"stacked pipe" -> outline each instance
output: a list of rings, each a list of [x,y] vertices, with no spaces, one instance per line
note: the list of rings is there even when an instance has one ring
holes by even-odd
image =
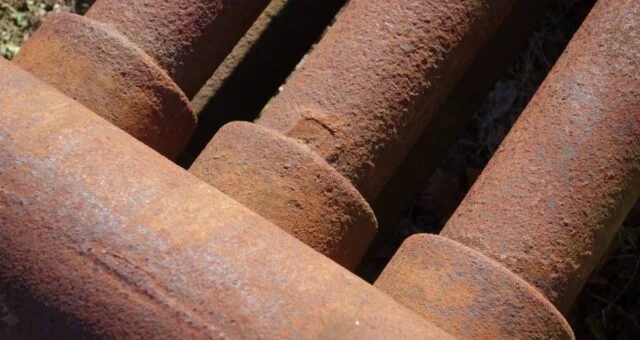
[[[253,121],[262,109],[277,92],[279,88],[303,57],[320,38],[327,27],[334,19],[339,10],[344,6],[347,0],[329,0],[319,1],[297,0],[273,0],[262,13],[191,102],[198,117],[198,126],[177,163],[188,169],[218,130],[226,123],[237,120]]]
[[[407,209],[427,185],[432,174],[447,155],[450,148],[460,136],[464,134],[465,127],[471,123],[476,112],[481,109],[501,78],[507,76],[510,65],[521,56],[538,24],[543,21],[549,10],[556,8],[553,1],[542,0],[518,2],[498,29],[484,45],[464,74],[439,108],[394,173],[371,204],[380,229],[358,269],[358,273],[374,280],[382,269],[383,261],[375,261],[379,249],[394,238],[398,231],[397,225],[405,216]]]
[[[640,3],[632,0],[610,0],[597,3],[482,174],[439,236],[420,235],[408,238],[374,285],[429,319],[445,321],[437,324],[453,334],[468,337],[491,334],[506,325],[496,324],[497,316],[506,315],[506,321],[516,322],[523,314],[536,315],[542,308],[551,309],[545,298],[565,314],[611,241],[623,220],[640,194],[640,28],[637,19],[640,15]],[[463,333],[454,332],[453,323],[463,324]],[[531,290],[530,298],[524,300],[521,294]],[[529,335],[540,331],[531,329]]]
[[[85,337],[96,338],[376,338],[424,338],[445,339],[450,337],[364,282],[210,186],[198,180],[87,109],[8,62],[0,60],[0,150],[0,259],[0,284],[6,294],[3,309],[9,308],[17,318],[16,330],[51,338]]]
[[[309,170],[310,161],[297,161],[303,153],[316,158],[314,162],[345,177],[369,200],[374,199],[476,53],[486,39],[508,15],[515,2],[507,1],[471,1],[463,3],[405,1],[390,5],[385,1],[356,1],[350,3],[323,39],[286,83],[283,91],[269,104],[255,124],[233,123],[221,129],[191,168],[192,172],[325,254],[348,267],[357,262],[371,239],[372,233],[362,234],[362,228],[336,223],[310,229],[337,215],[343,224],[345,214],[336,214],[331,197],[327,198],[325,180]],[[522,334],[539,337],[572,337],[572,331],[560,313],[531,286],[521,279],[509,276],[507,271],[497,267],[491,272],[499,282],[504,298],[499,294],[487,294],[486,298],[503,310],[503,315],[475,309],[466,312],[480,314],[479,319],[493,317],[492,333],[480,331],[475,334],[507,336]],[[441,318],[433,313],[432,320],[455,335],[465,335],[467,324],[452,321],[445,312]],[[535,313],[522,313],[517,307],[524,300],[536,307]],[[463,290],[449,288],[454,296]],[[441,301],[437,306],[446,307],[449,303]],[[358,244],[353,239],[367,240]],[[329,194],[337,191],[330,187]],[[338,191],[340,198],[347,196]],[[335,240],[336,234],[344,238]]]
[[[441,236],[419,236],[408,239],[376,285],[435,324],[428,323],[223,194],[187,174],[74,101],[6,62],[0,62],[0,150],[0,257],[0,285],[7,293],[5,304],[19,317],[18,332],[36,327],[50,336],[153,337],[448,337],[439,327],[455,336],[572,338],[571,330],[557,308],[564,313],[639,193],[638,57],[640,31],[633,20],[640,12],[640,4],[618,0],[600,2]],[[377,224],[368,204],[376,196],[484,42],[509,13],[515,1],[488,0],[395,2],[354,0],[256,123],[231,123],[220,131],[190,171],[348,268],[355,266],[372,237]],[[225,2],[166,5],[161,11],[176,14],[176,23],[162,20],[140,0],[127,9],[117,2],[98,1],[87,18],[62,14],[49,20],[20,54],[16,62],[121,126],[121,119],[142,112],[125,130],[170,157],[176,157],[184,131],[195,123],[187,98],[206,80],[189,67],[205,62],[194,52],[211,45],[212,34],[229,25]],[[184,37],[173,38],[177,24]]]
[[[310,246],[348,268],[355,268],[376,232],[376,222],[368,203],[375,198],[484,43],[498,27],[516,4],[514,0],[420,1],[351,0],[328,32],[287,81],[282,91],[269,104],[255,123],[230,123],[219,131],[191,167],[190,172],[214,186],[294,235]]]
[[[119,127],[171,159],[177,158],[195,129],[196,120],[189,102],[268,3],[268,0],[249,0],[237,1],[225,0],[149,1],[145,0],[119,1],[98,0],[84,16],[62,13],[50,16],[28,41],[15,58],[17,64],[86,106]]]

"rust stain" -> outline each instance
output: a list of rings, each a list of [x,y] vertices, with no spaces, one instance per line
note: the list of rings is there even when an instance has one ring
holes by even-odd
[[[244,137],[227,134],[213,139],[196,161],[191,171],[205,181],[218,187],[321,252],[349,268],[356,264],[371,240],[373,227],[353,227],[370,209],[366,202],[373,200],[401,161],[457,80],[463,73],[487,38],[491,35],[510,12],[516,0],[414,1],[354,0],[347,5],[319,43],[289,78],[283,90],[267,106],[255,123],[272,131],[272,138],[248,147]],[[306,146],[305,153],[315,153],[326,162],[315,161],[305,171],[311,175],[315,172],[331,173],[340,190],[324,193],[313,190],[303,199],[291,199],[289,192],[305,192],[306,188],[329,188],[324,179],[320,182],[313,176],[300,176],[297,170],[262,171],[273,161],[257,156],[260,152],[283,155],[290,152],[279,150],[276,140],[298,141]],[[359,191],[355,210],[339,193]],[[358,235],[362,240],[345,242],[344,235]],[[338,179],[333,173],[342,175],[346,180]],[[335,168],[329,170],[325,162]]]
[[[446,226],[442,234],[480,251],[487,256],[501,263],[539,289],[563,312],[567,311],[614,236],[626,215],[640,194],[640,41],[640,2],[617,0],[598,2],[571,41],[567,48],[473,187]]]
[[[318,156],[303,145],[274,131],[249,123],[237,122],[226,125],[214,136],[207,153],[198,158],[190,169],[191,173],[200,178],[206,178],[207,182],[282,228],[313,248],[349,269],[354,269],[363,255],[376,232],[377,226],[375,218],[368,204],[349,182]]]
[[[0,60],[0,158],[0,285],[6,293],[1,306],[13,309],[17,328],[52,338],[84,337],[99,338],[363,338],[422,338],[445,339],[449,336],[267,221],[205,183],[198,180],[87,109],[10,63]]]
[[[439,106],[469,65],[482,45],[510,12],[516,0],[417,1],[353,0],[346,7],[324,37],[287,81],[283,89],[263,111],[256,123],[273,129],[305,143],[333,166],[354,185],[369,202],[375,198],[418,137]]]
[[[568,323],[557,309],[531,285],[496,262],[475,251],[447,238],[433,235],[419,234],[411,237],[406,240],[374,285],[454,336],[466,339],[573,339],[574,335]]]

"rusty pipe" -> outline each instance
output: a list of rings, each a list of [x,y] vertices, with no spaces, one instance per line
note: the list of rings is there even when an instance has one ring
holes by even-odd
[[[375,234],[377,226],[374,214],[368,204],[353,186],[332,167],[307,147],[270,129],[247,122],[232,122],[222,127],[209,144],[206,153],[201,154],[189,170],[192,173],[290,233],[316,250],[349,269],[354,269]]]
[[[73,100],[8,62],[0,61],[0,191],[0,283],[3,290],[3,313],[9,311],[15,317],[2,319],[2,327],[10,319],[17,334],[62,338],[74,337],[129,338],[451,338],[444,333],[353,275],[210,186],[198,180]]]
[[[640,194],[640,41],[640,3],[632,0],[610,0],[597,3],[481,175],[438,237],[417,236],[406,241],[377,281],[376,286],[424,316],[450,311],[447,306],[436,307],[432,288],[452,283],[460,286],[461,308],[456,310],[456,318],[467,325],[485,324],[478,320],[476,310],[485,310],[508,319],[523,312],[536,317],[543,299],[548,300],[562,313],[566,313],[634,203]],[[491,266],[503,272],[514,282],[520,280],[543,294],[533,303],[517,298],[517,293],[498,290],[503,286],[492,282]],[[474,298],[474,293],[483,290],[499,291],[495,295],[507,302],[508,310],[496,308],[492,302]],[[449,265],[449,273],[432,273],[442,265],[445,256],[457,259],[458,265]]]
[[[560,312],[534,287],[496,262],[476,251],[444,237],[426,234],[418,234],[407,239],[375,282],[374,286],[457,338],[468,339],[575,339],[571,328]]]
[[[299,68],[286,82],[283,89],[263,111],[256,123],[272,129],[303,143],[317,153],[349,180],[369,202],[374,199],[417,139],[438,108],[471,63],[482,46],[497,29],[515,6],[517,0],[412,1],[356,0],[349,3],[336,22]]]
[[[272,0],[245,35],[236,45],[233,50],[191,101],[198,118],[198,126],[178,162],[181,166],[188,168],[211,140],[214,134],[226,123],[236,120],[255,120],[262,109],[277,92],[279,87],[294,70],[299,62],[322,36],[347,0],[310,1],[306,0]]]
[[[567,311],[640,194],[640,46],[640,2],[629,0],[610,0],[597,3],[549,75],[466,198],[447,224],[441,234],[478,250],[500,262],[538,288],[562,311]]]
[[[98,0],[85,15],[88,18],[111,25],[157,61],[158,65],[169,75],[188,97],[192,98],[213,73],[270,1],[266,0],[218,0],[158,1],[140,0],[128,1]]]
[[[224,0],[152,1],[146,0],[120,1],[98,0],[84,17],[67,13],[55,14],[48,18],[23,47],[14,60],[17,64],[47,82],[169,158],[176,159],[195,129],[196,121],[189,100],[205,82],[267,4],[268,0],[246,0],[238,1]]]
[[[266,107],[254,125],[234,123],[218,132],[192,166],[190,172],[216,187],[294,235],[310,246],[349,268],[353,268],[361,259],[377,229],[375,219],[367,202],[375,198],[483,44],[504,20],[515,4],[515,0],[416,1],[354,0],[349,2],[332,27],[286,82],[283,89]],[[300,166],[291,167],[286,156],[289,152],[297,156],[304,152],[313,162],[305,165],[305,176],[300,171]],[[258,142],[246,138],[255,131],[271,136]],[[331,191],[324,190],[330,185],[322,182],[325,178],[335,178]]]

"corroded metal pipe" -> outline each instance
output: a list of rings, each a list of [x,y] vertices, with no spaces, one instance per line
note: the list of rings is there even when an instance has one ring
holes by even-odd
[[[241,1],[223,0],[155,1],[144,0],[122,1],[98,0],[84,17],[66,13],[56,14],[48,18],[29,40],[14,59],[17,64],[88,107],[143,142],[170,158],[176,159],[195,129],[196,121],[189,100],[205,82],[267,4],[269,0],[245,0]]]
[[[298,238],[313,248],[349,269],[354,269],[376,232],[376,220],[368,204],[351,184],[320,157],[305,146],[270,129],[246,122],[234,122],[223,126],[214,137],[207,150],[191,167],[190,172],[212,185]]]
[[[456,310],[456,321],[470,325],[478,325],[476,310],[483,309],[510,319],[523,312],[535,316],[541,301],[512,300],[518,295],[505,291],[494,295],[501,299],[517,301],[506,311],[491,306],[492,302],[473,298],[485,295],[477,292],[498,289],[489,268],[494,267],[512,277],[512,281],[523,280],[538,290],[563,313],[567,311],[614,236],[619,226],[640,194],[640,41],[640,3],[632,0],[610,0],[597,3],[511,131],[442,232],[440,237],[416,236],[405,242],[375,285],[425,316],[450,312],[450,306],[434,304],[434,287],[460,285],[461,307]],[[451,265],[447,273],[434,273],[445,262]],[[466,335],[475,336],[472,327]],[[441,257],[451,257],[443,262]]]
[[[205,83],[270,1],[266,0],[205,0],[171,1],[130,0],[126,1],[116,0],[98,0],[90,9],[85,16],[96,21],[111,25],[158,62],[158,63],[184,92],[191,99],[201,87]]]
[[[505,19],[517,1],[513,0],[416,1],[352,0],[333,26],[299,68],[287,81],[282,92],[272,100],[262,113],[257,123],[302,142],[322,157],[348,179],[368,201],[374,199],[417,139],[438,108],[471,63],[482,46]]]
[[[375,287],[387,293],[403,304],[437,325],[457,338],[466,339],[574,339],[573,333],[569,325],[560,312],[534,287],[496,262],[476,251],[443,237],[425,234],[411,236],[406,240],[375,283]]]
[[[213,136],[224,124],[236,120],[252,121],[256,119],[263,108],[277,92],[279,88],[293,71],[299,62],[322,36],[337,14],[347,1],[337,0],[309,1],[305,0],[272,0],[245,35],[236,45],[206,84],[200,90],[191,101],[198,118],[198,126],[178,162],[187,169],[211,140]]]
[[[247,123],[220,130],[190,169],[192,173],[215,186],[318,250],[349,268],[358,263],[375,232],[375,222],[372,217],[367,201],[374,199],[488,37],[496,30],[515,4],[514,0],[418,1],[352,0],[320,42],[287,81],[282,92],[271,101],[253,127]],[[309,173],[322,171],[328,174],[319,177],[298,175],[299,167],[288,167],[286,157],[272,156],[286,142],[315,159],[316,165],[306,165]],[[327,177],[344,176],[337,191],[307,191],[307,187],[321,188],[328,186],[317,181]],[[255,129],[271,136],[258,144],[245,138]],[[274,196],[272,192],[287,192],[286,196]],[[344,198],[349,197],[352,203],[344,206]],[[239,145],[230,149],[219,145]]]
[[[371,205],[379,225],[379,231],[359,267],[358,274],[367,281],[374,280],[384,268],[388,261],[380,260],[379,251],[381,245],[398,236],[398,226],[407,208],[427,184],[429,178],[454,143],[460,136],[476,112],[481,109],[489,94],[495,87],[500,78],[504,76],[509,66],[519,59],[523,49],[527,44],[536,27],[555,1],[551,0],[519,1],[504,22],[482,48],[468,69],[436,113],[392,177],[385,185]]]
[[[2,318],[2,327],[8,319],[19,335],[43,335],[51,338],[85,337],[96,338],[404,338],[426,338],[443,339],[449,336],[319,254],[210,186],[198,180],[77,103],[8,62],[0,61],[0,208],[0,285],[4,291],[2,312],[11,312],[12,318]]]
[[[478,250],[499,262],[537,287],[562,311],[567,311],[640,194],[640,24],[640,2],[631,0],[612,0],[598,2],[487,167],[441,234]]]

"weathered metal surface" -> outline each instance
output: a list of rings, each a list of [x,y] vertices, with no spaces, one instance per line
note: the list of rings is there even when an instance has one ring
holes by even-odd
[[[124,35],[156,60],[159,64],[190,98],[194,96],[200,88],[209,78],[263,10],[269,4],[270,0],[189,0],[173,1],[139,0],[116,1],[110,0],[98,0],[86,14],[88,18],[113,25]]]
[[[640,194],[640,21],[640,2],[631,0],[610,0],[597,3],[509,134],[441,234],[476,249],[504,265],[543,292],[562,312],[566,312],[612,239],[626,215]]]
[[[406,338],[449,338],[446,334],[252,212],[179,168],[77,103],[8,62],[0,61],[0,200],[0,284],[5,291],[4,307],[15,308],[16,328],[40,326],[50,338],[58,335],[109,338]],[[26,311],[18,308],[26,304],[37,307]]]
[[[418,1],[352,0],[345,8],[324,37],[284,85],[284,90],[269,103],[256,123],[302,142],[317,153],[355,186],[366,200],[373,199],[398,165],[455,82],[460,77],[483,43],[508,15],[516,0]],[[235,197],[250,197],[259,187],[268,187],[269,183],[259,178],[241,175],[215,179],[208,175],[220,168],[229,169],[227,164],[219,165],[213,163],[225,161],[209,156],[221,148],[215,145],[223,142],[219,137],[208,144],[197,161],[199,177]],[[326,215],[324,224],[316,227],[311,238],[302,239],[306,244],[316,244],[332,238],[335,230],[354,229],[349,225],[335,226],[335,221],[345,220],[341,212],[351,208],[341,208],[338,212]],[[286,207],[284,211],[274,211],[271,215],[290,216],[278,220],[277,224],[286,230],[294,230],[307,223],[304,215],[292,213],[285,202],[278,202],[277,206]],[[371,240],[368,234],[367,242],[355,243],[365,249],[316,249],[331,257],[347,252],[360,255],[346,262],[357,263]],[[274,197],[265,195],[262,199],[243,200],[253,211],[261,211],[264,206],[272,206]],[[328,197],[310,195],[306,203],[318,207]],[[292,181],[289,185],[299,191],[310,184]],[[295,171],[282,172],[283,177],[293,177]],[[329,243],[342,248],[341,239]],[[240,182],[248,191],[242,193],[238,190]],[[305,181],[317,181],[312,176]],[[272,147],[267,143],[260,148]]]
[[[280,87],[302,59],[320,39],[347,0],[327,0],[319,1],[297,0],[272,0],[267,7],[207,82],[193,98],[192,103],[199,122],[197,128],[179,160],[180,165],[188,169],[218,130],[226,123],[237,120],[252,121],[256,119],[260,112],[273,96],[277,94]]]
[[[228,54],[213,74],[192,98],[192,104],[198,117],[206,107],[209,101],[230,79],[246,57],[250,56],[251,51],[258,45],[263,36],[269,29],[273,23],[274,19],[280,15],[284,8],[291,0],[272,0],[269,4]],[[254,71],[256,78],[269,71],[262,68]],[[271,50],[270,53],[275,54],[280,50]],[[282,44],[290,44],[292,41],[287,41]],[[250,86],[250,84],[245,84],[245,86]],[[247,92],[242,94],[249,95]],[[225,112],[220,113],[225,115]]]
[[[442,329],[461,339],[574,339],[573,332],[561,313],[539,292],[532,286],[499,264],[477,252],[454,241],[434,235],[420,234],[407,239],[377,281],[375,286],[433,322]]]
[[[425,187],[433,172],[447,154],[452,144],[458,139],[473,116],[484,105],[488,95],[495,87],[496,83],[519,58],[530,37],[543,18],[545,13],[555,1],[551,0],[519,1],[500,27],[484,45],[470,66],[435,114],[393,175],[385,185],[371,205],[378,222],[378,233],[372,242],[357,271],[358,275],[371,282],[380,274],[387,262],[385,256],[381,257],[381,250],[391,245],[399,233],[398,227],[402,218],[406,214],[407,208]]]
[[[196,124],[188,99],[166,73],[146,54],[111,27],[73,14],[62,13],[51,15],[13,60],[20,66],[86,106],[133,136],[171,159],[175,159],[186,144]]]
[[[236,1],[224,0],[154,1],[144,0],[122,1],[99,0],[91,8],[85,18],[71,14],[60,14],[45,21],[24,46],[14,60],[17,64],[93,110],[130,134],[169,158],[177,159],[195,129],[195,118],[188,100],[205,82],[267,4],[268,0],[248,0]]]
[[[415,1],[355,0],[349,2],[333,26],[287,81],[282,92],[270,102],[257,122],[303,142],[317,152],[353,183],[366,199],[372,201],[393,173],[449,92],[471,62],[482,45],[509,13],[516,0]]]
[[[272,130],[250,123],[236,122],[225,125],[215,136],[211,144],[211,149],[194,163],[189,171],[195,176],[208,179],[210,184],[298,238],[313,248],[349,269],[354,269],[366,250],[376,231],[376,220],[366,201],[350,183],[320,157],[305,146]]]

